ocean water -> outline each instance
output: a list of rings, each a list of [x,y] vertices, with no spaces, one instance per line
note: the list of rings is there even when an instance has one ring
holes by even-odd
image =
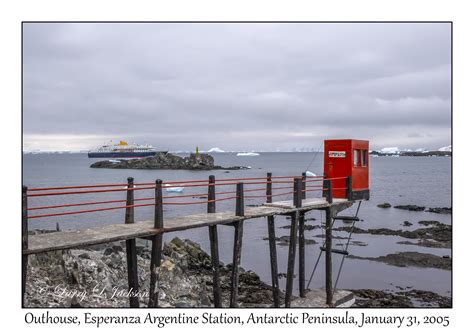
[[[209,171],[96,169],[88,167],[98,159],[88,159],[86,154],[25,154],[23,158],[23,183],[29,187],[40,187],[72,185],[122,183],[126,186],[127,177],[133,177],[136,182],[154,182],[157,178],[165,181],[206,179],[212,174],[217,178],[254,177],[265,177],[267,172],[272,172],[274,176],[298,175],[307,169],[318,174],[322,173],[322,154],[306,153],[263,153],[255,157],[238,157],[235,153],[213,154],[217,165],[228,166],[239,165],[250,166],[251,169],[226,172],[222,170]],[[430,207],[451,207],[451,157],[370,157],[370,178],[371,200],[362,203],[359,214],[364,221],[356,225],[365,229],[374,228],[383,228],[415,230],[420,220],[436,220],[451,225],[451,216],[425,212],[414,212],[390,208],[385,210],[375,206],[386,201],[393,205],[414,204]],[[337,288],[366,288],[392,290],[398,291],[398,287],[428,290],[447,296],[451,295],[452,271],[412,267],[397,267],[374,261],[346,259]],[[265,218],[246,221],[244,225],[244,239],[241,265],[246,269],[253,269],[266,283],[271,283],[268,241],[262,239],[268,236]],[[373,257],[404,251],[415,251],[442,256],[451,254],[451,249],[427,248],[396,243],[410,240],[395,236],[379,236],[363,234],[353,234],[353,241],[363,241],[368,246],[349,246],[349,252],[356,256]],[[86,228],[124,222],[124,209],[110,211],[46,218],[30,219],[29,224],[31,229],[54,229],[57,223],[63,229]],[[29,198],[29,207],[91,201],[125,199],[124,191],[106,194],[87,194]],[[318,255],[323,238],[313,237],[322,234],[321,228],[305,232],[306,238],[315,240],[317,244],[306,246],[306,278],[308,280]],[[226,226],[218,226],[220,257],[225,264],[232,261],[233,228]],[[206,227],[187,231],[165,234],[165,242],[176,236],[193,239],[209,252],[208,232]],[[169,217],[206,212],[206,204],[184,206],[166,205],[164,216]],[[277,246],[279,272],[286,272],[288,246]],[[135,221],[153,220],[153,207],[142,207],[135,210]],[[324,287],[324,263],[320,262],[310,288]],[[277,236],[289,235],[289,229],[280,228],[291,223],[283,216],[278,216],[275,223]],[[307,223],[321,225],[324,214],[320,211],[313,211],[306,215],[317,220]],[[233,209],[235,201],[231,200],[217,203],[217,211]],[[29,214],[58,213],[67,209],[34,210]],[[135,198],[152,197],[152,190],[136,191]],[[205,187],[184,189],[186,194],[207,192]],[[333,255],[335,275],[340,262],[340,255]],[[263,198],[245,200],[247,205],[261,203]],[[355,214],[356,205],[341,214]],[[218,187],[217,191],[233,191],[232,187]],[[93,205],[91,208],[114,206],[122,204]],[[414,223],[411,227],[402,227],[404,220]],[[307,197],[320,196],[320,192],[310,192]],[[289,195],[279,197],[274,200],[292,199]],[[345,240],[334,239],[334,244],[343,244]],[[346,232],[333,232],[338,236],[347,236]],[[191,198],[187,201],[204,201]],[[284,280],[280,284],[284,289]]]

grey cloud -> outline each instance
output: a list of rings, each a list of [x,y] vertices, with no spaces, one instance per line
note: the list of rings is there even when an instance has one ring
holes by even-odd
[[[450,144],[451,110],[450,24],[321,24],[179,24],[175,23],[137,24],[41,24],[26,23],[23,30],[24,78],[24,134],[29,135],[101,135],[142,140],[171,149],[192,149],[195,144],[208,148],[270,150],[299,147],[317,147],[322,139],[330,137],[369,138],[373,146],[425,147],[436,148]]]

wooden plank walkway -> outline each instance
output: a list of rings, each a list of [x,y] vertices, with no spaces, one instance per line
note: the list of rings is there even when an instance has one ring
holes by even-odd
[[[293,201],[284,201],[266,204],[256,207],[245,207],[245,216],[237,216],[232,212],[208,213],[189,215],[176,218],[164,219],[164,225],[162,229],[154,229],[154,221],[144,221],[128,224],[116,224],[80,230],[49,233],[45,234],[29,235],[28,248],[23,251],[23,255],[66,249],[84,247],[99,244],[136,238],[150,237],[160,233],[179,231],[201,227],[232,223],[245,220],[277,215],[283,215],[291,213],[297,210],[302,211],[307,211],[317,209],[323,209],[330,206],[325,199],[319,198],[310,199],[304,200],[301,207],[297,209],[292,206]],[[342,199],[334,199],[332,207],[338,207],[344,209],[351,206],[353,202]]]

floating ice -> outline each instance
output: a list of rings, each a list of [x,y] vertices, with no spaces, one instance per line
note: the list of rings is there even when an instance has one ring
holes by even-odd
[[[450,145],[448,146],[442,147],[437,150],[440,151],[447,151],[451,152],[452,150],[452,146]]]
[[[251,152],[241,152],[236,154],[238,155],[236,156],[257,156],[261,155],[259,153]]]
[[[170,188],[166,188],[164,189],[168,192],[177,193],[182,193],[184,191],[184,187],[180,187],[172,186],[169,184],[165,184],[164,186]]]

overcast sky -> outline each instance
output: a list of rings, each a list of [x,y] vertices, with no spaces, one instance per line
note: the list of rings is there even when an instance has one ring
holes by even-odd
[[[371,149],[387,147],[436,149],[451,144],[451,26],[447,24],[324,24],[320,23],[306,24],[163,24],[58,24],[29,23],[23,25],[23,120],[25,149],[62,150],[88,149],[113,139],[152,144],[160,149],[173,150],[192,150],[197,144],[203,151],[216,146],[226,150],[290,150],[294,148],[319,148],[322,140],[329,138],[354,138],[370,140]]]

